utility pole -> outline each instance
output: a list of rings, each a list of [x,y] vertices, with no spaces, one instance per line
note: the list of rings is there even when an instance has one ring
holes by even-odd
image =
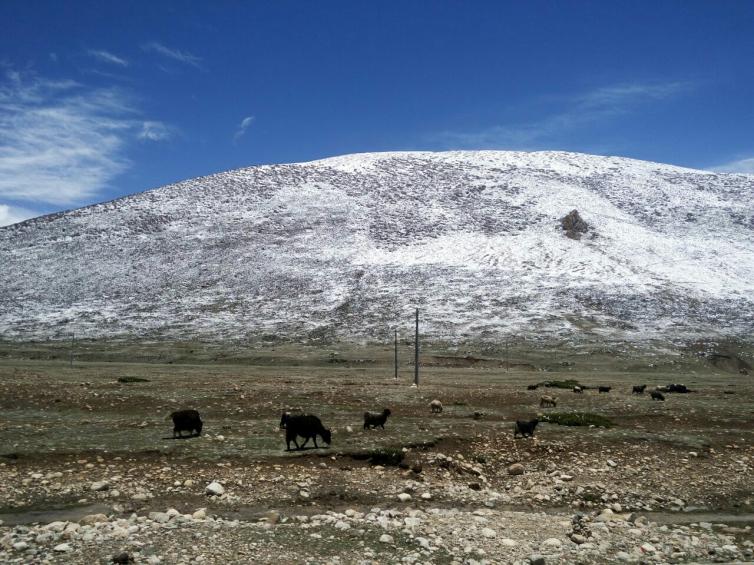
[[[506,350],[506,373],[508,373],[510,369],[509,345],[509,339],[510,339],[507,335],[506,338],[505,346]]]
[[[394,350],[394,377],[397,382],[398,379],[398,331],[396,327],[395,331]]]
[[[71,338],[70,357],[69,361],[71,369],[73,366],[74,351],[75,341],[75,332],[73,332]]]
[[[419,386],[419,310],[420,309],[416,308],[415,315],[415,361],[414,382],[415,386]]]

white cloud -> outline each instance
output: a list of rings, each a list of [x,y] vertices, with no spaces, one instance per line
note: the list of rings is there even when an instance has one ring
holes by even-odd
[[[141,126],[141,130],[138,135],[138,138],[142,140],[155,141],[163,141],[171,138],[173,134],[173,129],[161,122],[157,121],[144,121]]]
[[[255,118],[254,116],[248,116],[243,118],[236,131],[233,138],[234,142],[238,141],[246,132],[251,125]]]
[[[711,168],[710,170],[718,172],[733,173],[754,174],[754,157],[749,158],[739,159]]]
[[[433,137],[435,141],[447,147],[471,148],[517,148],[526,149],[551,144],[555,139],[567,134],[575,128],[601,122],[630,112],[642,104],[671,97],[691,88],[688,83],[677,82],[658,84],[627,83],[598,88],[583,94],[558,101],[564,108],[541,119],[525,123],[492,126],[478,131],[460,132],[444,132]]]
[[[4,204],[0,204],[0,227],[9,225],[23,221],[23,220],[38,216],[38,213],[28,209],[19,207],[11,206]]]
[[[106,63],[118,65],[124,67],[130,66],[128,61],[109,52],[104,50],[89,50],[88,53],[91,56],[101,61]]]
[[[129,162],[125,155],[128,143],[143,132],[145,122],[141,119],[129,96],[119,89],[110,88],[90,89],[70,80],[55,81],[7,72],[5,81],[0,80],[0,199],[22,202],[42,202],[54,205],[71,205],[93,198],[129,166]]]
[[[202,69],[202,59],[190,53],[173,48],[168,47],[156,41],[152,41],[142,45],[142,50],[155,52],[166,58],[201,69]]]

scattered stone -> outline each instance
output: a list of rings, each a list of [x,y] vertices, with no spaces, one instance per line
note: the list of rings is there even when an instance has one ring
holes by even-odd
[[[96,514],[92,514],[84,516],[80,521],[81,524],[86,525],[90,525],[101,522],[107,522],[108,520],[107,515],[100,513]]]
[[[543,546],[554,548],[558,548],[562,546],[562,543],[560,539],[556,538],[548,538],[543,542]]]
[[[388,534],[383,534],[379,539],[380,543],[393,544],[394,542],[394,537]]]
[[[90,489],[91,491],[95,491],[96,492],[108,490],[110,486],[108,482],[104,481],[99,481],[91,484]]]
[[[406,493],[400,493],[397,498],[402,502],[406,502],[411,500],[412,498],[410,494]]]
[[[127,552],[123,552],[112,557],[111,561],[116,564],[125,565],[129,564],[134,562],[134,560]]]
[[[546,563],[545,559],[543,556],[539,555],[533,555],[529,557],[529,559],[530,565],[545,565]]]
[[[220,496],[225,493],[225,489],[218,481],[212,481],[206,488],[206,494],[210,496]]]
[[[640,547],[641,551],[644,553],[654,553],[656,552],[656,548],[651,544],[647,542],[648,543],[643,543]]]
[[[508,467],[507,472],[510,475],[515,475],[513,476],[525,474],[524,473],[525,469],[524,470],[524,466],[520,463],[514,463]]]
[[[490,528],[483,528],[481,531],[483,536],[487,538],[494,538],[497,536],[497,532],[494,530]]]
[[[72,548],[70,544],[66,543],[62,543],[57,545],[52,549],[56,552],[63,553],[64,553],[72,551]]]

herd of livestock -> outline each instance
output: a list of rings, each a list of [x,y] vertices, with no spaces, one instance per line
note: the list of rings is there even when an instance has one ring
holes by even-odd
[[[290,451],[292,442],[297,450],[303,449],[311,439],[315,448],[318,448],[317,437],[321,438],[328,446],[331,442],[332,432],[325,427],[317,416],[309,414],[294,414],[283,412],[279,428],[285,429],[286,450]],[[173,438],[183,437],[184,432],[200,437],[203,427],[203,422],[197,409],[175,411],[169,415],[174,425]],[[386,408],[379,412],[364,412],[364,429],[381,427],[383,430],[392,410]],[[539,422],[538,418],[529,421],[517,420],[514,427],[514,437],[532,437]],[[656,387],[650,394],[652,400],[665,401],[663,392],[686,393],[691,392],[684,384],[671,384],[666,386]],[[550,395],[543,395],[540,399],[540,408],[557,407],[558,398]],[[444,410],[441,400],[433,399],[429,405],[432,413],[438,414]],[[632,394],[643,395],[648,385],[633,385]],[[613,387],[607,386],[598,386],[598,393],[609,393]],[[573,386],[572,391],[577,394],[583,394],[585,386]],[[527,386],[527,390],[535,390],[541,385],[533,384]],[[299,437],[305,439],[301,445],[297,441]]]

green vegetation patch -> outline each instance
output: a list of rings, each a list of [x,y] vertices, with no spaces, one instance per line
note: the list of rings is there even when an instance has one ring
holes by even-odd
[[[541,416],[541,420],[550,423],[567,426],[594,426],[608,428],[612,427],[614,424],[609,418],[596,414],[584,412],[573,412],[571,413],[552,413]]]
[[[351,454],[351,457],[358,460],[368,460],[372,465],[397,466],[403,461],[405,454],[401,448],[384,447],[364,452]]]
[[[123,377],[119,377],[116,382],[123,383],[131,383],[150,382],[150,380],[145,378],[136,377],[130,376],[127,376]]]
[[[566,380],[555,380],[545,381],[539,384],[542,386],[549,388],[572,389],[575,386],[582,386],[577,380],[573,379],[568,379]]]

